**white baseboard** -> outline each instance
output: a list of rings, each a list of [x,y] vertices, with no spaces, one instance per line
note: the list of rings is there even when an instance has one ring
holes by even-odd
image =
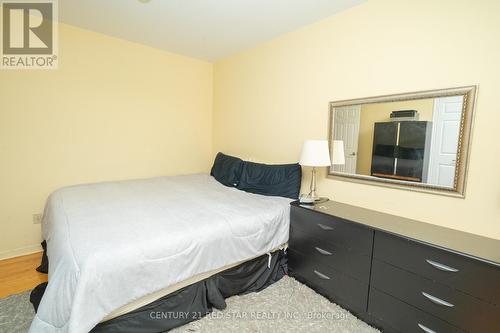
[[[37,245],[32,245],[24,247],[6,251],[0,252],[0,260],[2,260],[16,257],[30,254],[42,251],[42,248],[40,244],[35,244]]]

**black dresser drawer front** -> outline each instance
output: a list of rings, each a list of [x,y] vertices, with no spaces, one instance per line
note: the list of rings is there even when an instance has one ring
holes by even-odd
[[[428,314],[374,288],[370,288],[370,297],[368,310],[369,314],[403,333],[444,333],[465,332],[460,329],[440,319]]]
[[[355,252],[360,254],[371,255],[373,239],[373,231],[369,229],[344,220],[340,218],[312,211],[310,211],[306,208],[291,206],[291,224],[292,228],[297,228],[311,236],[318,239]]]
[[[373,260],[372,271],[371,286],[376,288],[405,302],[416,307],[425,312],[431,314],[470,332],[500,332],[500,309],[490,303],[485,302],[444,285],[393,266],[377,260]]]
[[[462,256],[403,238],[376,231],[375,233],[374,258],[386,262],[414,273],[421,276],[434,280],[478,298],[495,304],[500,305],[500,268],[494,266],[483,262]]]
[[[343,307],[359,313],[366,311],[368,294],[368,285],[357,280],[347,276],[336,270],[321,264],[312,261],[293,250],[289,250],[288,254],[289,274],[317,291],[321,294]]]
[[[289,248],[292,250],[301,254],[309,261],[317,263],[338,270],[367,284],[369,283],[371,261],[371,257],[367,255],[363,255],[349,251],[335,245],[312,237],[301,230],[292,226],[290,231]]]

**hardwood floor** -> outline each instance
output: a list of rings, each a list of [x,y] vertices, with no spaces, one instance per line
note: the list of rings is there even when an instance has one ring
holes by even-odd
[[[40,264],[42,253],[41,252],[0,261],[0,299],[11,295],[32,289],[39,284],[47,281],[48,275],[40,273],[35,270]]]

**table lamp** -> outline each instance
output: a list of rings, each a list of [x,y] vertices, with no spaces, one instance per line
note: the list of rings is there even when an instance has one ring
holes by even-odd
[[[303,145],[303,147],[299,163],[301,166],[305,166],[312,167],[312,173],[310,187],[310,191],[307,196],[301,195],[300,201],[303,203],[314,203],[322,199],[317,196],[316,189],[316,167],[331,166],[331,162],[328,144],[328,140],[306,140]]]
[[[332,152],[332,164],[335,165],[344,165],[345,163],[344,143],[343,140],[335,140],[333,141]]]
[[[323,167],[332,165],[329,148],[327,140],[306,140],[304,143],[299,163],[302,166],[312,167],[312,173],[310,187],[310,191],[308,195],[301,195],[300,200],[301,203],[318,203],[329,199],[319,197],[316,192],[316,167]],[[333,152],[332,150],[334,161],[332,163],[338,165],[345,164],[343,141],[339,140],[333,140]]]

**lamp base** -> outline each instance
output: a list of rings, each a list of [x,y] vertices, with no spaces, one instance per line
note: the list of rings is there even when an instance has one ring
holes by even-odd
[[[324,203],[324,202],[329,201],[329,198],[323,197],[313,197],[309,195],[303,194],[299,196],[299,203],[301,204],[308,205],[312,205]]]

